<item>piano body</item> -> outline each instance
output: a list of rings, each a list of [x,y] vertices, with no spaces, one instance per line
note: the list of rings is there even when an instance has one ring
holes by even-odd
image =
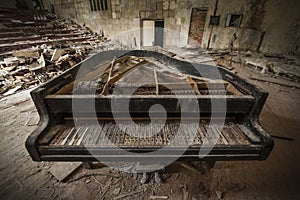
[[[99,53],[94,55],[55,78],[32,91],[31,95],[40,116],[40,120],[37,129],[27,138],[26,147],[34,161],[81,161],[85,162],[102,161],[133,161],[138,157],[150,161],[157,160],[157,156],[168,159],[193,161],[198,160],[209,161],[238,160],[266,160],[274,145],[272,138],[259,125],[258,118],[267,97],[268,93],[227,70],[220,67],[191,63],[173,58],[157,52],[138,50],[129,51],[119,50],[113,50]],[[199,113],[195,112],[182,113],[177,103],[182,99],[194,98],[199,106]],[[150,121],[149,110],[153,105],[161,105],[165,113],[153,111],[153,122],[149,128]],[[129,102],[130,120],[122,108],[123,102]],[[214,70],[218,70],[220,77],[216,79],[212,76]],[[218,107],[218,102],[225,103],[225,111]],[[112,110],[112,102],[121,106],[116,109]],[[139,79],[131,81],[131,77],[138,75]],[[212,109],[212,100],[216,101],[216,107]],[[130,128],[131,124],[125,122],[132,120],[134,128]],[[126,94],[126,91],[131,91],[135,88],[132,95]],[[114,89],[118,89],[119,93],[114,93]],[[123,122],[126,129],[121,128]],[[132,131],[130,135],[126,130]],[[218,126],[219,120],[222,126]],[[160,152],[156,154],[151,152]]]

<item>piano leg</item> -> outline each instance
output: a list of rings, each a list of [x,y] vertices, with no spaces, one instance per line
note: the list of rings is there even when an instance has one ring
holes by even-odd
[[[208,174],[210,173],[212,168],[214,167],[215,163],[215,161],[195,161],[189,164],[192,166],[193,166],[200,171],[202,175]]]
[[[217,161],[207,161],[207,163],[206,161],[207,165],[210,169],[213,168],[216,162]]]
[[[158,172],[154,172],[154,179],[155,183],[161,184],[162,182],[162,180]],[[141,183],[144,184],[147,182],[148,182],[149,177],[149,173],[144,172],[141,180]]]
[[[162,182],[162,180],[158,172],[155,172],[154,175],[154,179],[156,183],[161,184]]]
[[[148,181],[148,177],[149,178],[147,173],[145,172],[144,171],[141,181],[141,183],[144,184]]]

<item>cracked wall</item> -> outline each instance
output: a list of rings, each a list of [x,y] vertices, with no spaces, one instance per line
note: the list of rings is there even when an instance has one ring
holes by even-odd
[[[201,45],[203,48],[216,49],[255,51],[299,56],[299,16],[298,12],[299,4],[297,0],[194,0],[108,0],[108,10],[102,11],[91,11],[89,0],[44,0],[45,6],[50,10],[52,3],[57,14],[70,18],[82,25],[84,24],[94,31],[99,33],[103,30],[104,34],[109,37],[114,36],[130,47],[139,48],[142,40],[142,32],[137,30],[140,28],[144,19],[153,20],[163,19],[165,23],[164,44],[166,46],[170,45],[185,46],[188,44],[188,38],[190,27],[192,8],[207,8],[207,15],[203,33],[203,37]],[[240,14],[243,16],[239,27],[226,27],[227,14]],[[219,25],[210,25],[210,16],[215,15],[220,16]],[[123,33],[125,31],[137,29],[128,33]]]

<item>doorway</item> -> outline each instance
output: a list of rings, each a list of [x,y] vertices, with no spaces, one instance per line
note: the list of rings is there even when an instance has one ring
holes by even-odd
[[[164,41],[164,21],[162,20],[143,20],[143,46],[159,46],[163,47]]]
[[[164,21],[155,21],[155,38],[154,45],[157,46],[163,47],[163,43],[164,27]]]
[[[201,45],[204,29],[206,21],[207,12],[207,8],[194,8],[192,9],[190,27],[189,32],[189,36],[188,43],[192,45],[192,44]]]

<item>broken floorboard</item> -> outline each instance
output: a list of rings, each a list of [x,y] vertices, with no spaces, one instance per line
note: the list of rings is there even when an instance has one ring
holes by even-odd
[[[50,169],[49,172],[59,181],[63,181],[77,170],[82,164],[81,162],[57,162],[59,163],[55,163]]]

